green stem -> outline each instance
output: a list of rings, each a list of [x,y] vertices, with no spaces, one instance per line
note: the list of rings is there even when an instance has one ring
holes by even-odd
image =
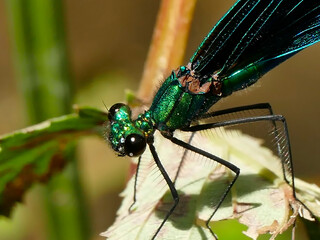
[[[72,100],[70,75],[68,69],[68,64],[65,41],[62,4],[61,0],[7,0],[7,6],[14,53],[15,66],[17,71],[18,79],[18,84],[22,93],[30,123],[34,124],[43,120],[65,114],[70,112]],[[83,196],[79,182],[78,170],[75,155],[75,146],[72,144],[65,156],[70,162],[65,171],[52,179],[45,190],[46,208],[47,206],[49,235],[46,239],[89,239],[89,234],[87,216]],[[64,201],[60,201],[63,197]]]

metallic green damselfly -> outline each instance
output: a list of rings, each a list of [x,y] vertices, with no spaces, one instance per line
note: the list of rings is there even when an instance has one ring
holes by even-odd
[[[223,159],[192,145],[190,142],[183,141],[175,137],[174,133],[177,129],[192,133],[224,126],[231,126],[266,121],[271,122],[274,127],[273,133],[277,133],[277,123],[283,126],[285,140],[281,140],[285,147],[284,149],[278,140],[278,154],[282,161],[283,174],[285,181],[291,185],[295,197],[293,172],[290,146],[286,122],[284,117],[280,115],[274,115],[269,104],[258,104],[213,112],[209,112],[210,108],[221,99],[226,97],[239,90],[244,89],[253,84],[263,75],[279,64],[305,48],[320,41],[320,0],[239,0],[234,5],[221,19],[205,38],[186,66],[179,67],[165,80],[155,96],[150,108],[135,119],[131,120],[131,110],[127,105],[119,103],[112,106],[108,115],[109,121],[108,138],[113,149],[121,156],[138,157],[145,151],[147,144],[157,166],[169,187],[174,203],[151,239],[155,238],[178,204],[179,196],[174,183],[179,174],[180,166],[177,170],[176,177],[172,180],[167,173],[160,160],[154,145],[154,132],[158,131],[173,143],[182,147],[187,150],[223,165],[231,170],[235,175],[207,221],[206,225],[215,239],[216,237],[208,224],[222,203],[239,176],[240,170],[237,166]],[[252,116],[218,122],[209,120],[219,116],[256,109],[266,109],[267,114],[260,116]],[[135,177],[138,178],[140,157]],[[136,187],[133,200],[136,201]],[[180,165],[184,162],[182,158]]]

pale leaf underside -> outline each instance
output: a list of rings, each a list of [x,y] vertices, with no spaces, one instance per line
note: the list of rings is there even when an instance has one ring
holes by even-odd
[[[197,133],[193,139],[193,144],[234,164],[239,167],[241,171],[238,180],[212,219],[211,225],[214,229],[215,222],[230,219],[236,219],[249,228],[243,233],[255,240],[261,234],[269,233],[272,239],[289,228],[299,214],[306,218],[310,218],[308,211],[304,210],[301,204],[292,197],[292,188],[283,181],[280,160],[268,149],[262,146],[262,141],[236,131],[225,131],[221,129],[218,134],[210,135],[203,133]],[[213,237],[205,226],[205,223],[214,210],[215,206],[233,177],[233,173],[220,165],[193,153],[187,152],[185,162],[177,179],[176,185],[180,198],[179,204],[174,212],[158,234],[158,239],[212,239]],[[101,234],[109,239],[151,239],[162,221],[165,214],[172,206],[173,200],[165,182],[153,162],[151,154],[147,149],[143,156],[139,173],[137,189],[137,201],[130,214],[128,210],[133,201],[133,191],[134,177],[129,181],[126,188],[122,194],[124,198],[115,222],[107,231]],[[176,146],[156,133],[155,145],[160,158],[169,175],[173,180],[184,152],[182,148]],[[317,186],[308,184],[297,179],[296,184],[298,198],[318,217],[320,216],[320,190]],[[189,135],[185,133],[174,133],[178,138],[188,141]],[[224,236],[219,236],[222,240]]]

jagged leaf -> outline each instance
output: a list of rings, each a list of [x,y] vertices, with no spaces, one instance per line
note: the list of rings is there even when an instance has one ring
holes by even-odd
[[[193,140],[199,147],[233,163],[241,169],[240,175],[232,190],[214,216],[210,225],[214,228],[215,222],[230,219],[236,219],[249,228],[243,233],[255,240],[259,235],[269,233],[272,239],[290,227],[299,213],[308,218],[308,211],[304,209],[300,203],[293,198],[291,187],[282,178],[282,173],[280,161],[270,150],[262,146],[262,141],[236,131],[225,131],[220,129],[221,134],[209,135],[197,133]],[[186,161],[180,173],[176,183],[176,187],[179,193],[180,199],[179,205],[158,234],[158,239],[212,239],[213,237],[205,226],[205,222],[213,212],[214,207],[229,184],[234,175],[231,171],[211,161],[193,153],[187,152]],[[130,181],[122,194],[124,198],[115,222],[107,231],[101,234],[109,239],[151,239],[161,223],[164,216],[172,205],[173,201],[165,182],[153,162],[150,151],[146,151],[143,156],[139,170],[137,189],[137,200],[130,213],[128,210],[133,201],[133,191],[134,177]],[[183,154],[183,150],[157,134],[155,144],[158,154],[170,177],[173,180]],[[298,198],[319,218],[320,205],[320,190],[317,186],[308,184],[300,180],[296,184]],[[179,133],[176,135],[188,142],[189,137],[186,133]]]
[[[7,216],[10,214],[12,208],[16,202],[21,200],[25,191],[35,182],[44,182],[48,180],[52,174],[61,170],[68,159],[70,151],[74,146],[74,141],[83,135],[87,135],[99,133],[101,126],[107,118],[105,113],[91,108],[78,109],[76,113],[48,120],[36,125],[0,137],[0,214]]]

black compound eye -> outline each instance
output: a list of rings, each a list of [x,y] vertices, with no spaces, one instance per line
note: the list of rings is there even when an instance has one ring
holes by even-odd
[[[117,103],[113,105],[110,109],[108,113],[108,119],[111,120],[113,119],[114,115],[118,112],[121,107],[125,106],[125,104],[121,103]]]
[[[126,137],[124,145],[125,150],[125,154],[131,157],[137,156],[141,155],[144,151],[146,147],[146,141],[144,136],[137,134],[131,134]]]

